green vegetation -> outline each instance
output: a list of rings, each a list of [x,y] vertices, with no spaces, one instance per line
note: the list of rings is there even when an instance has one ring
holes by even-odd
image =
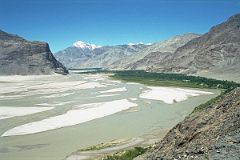
[[[219,99],[223,97],[223,95],[224,95],[232,90],[237,87],[240,87],[240,84],[237,83],[232,81],[220,80],[212,79],[203,77],[195,76],[191,76],[183,74],[165,73],[151,73],[139,70],[140,71],[117,71],[112,77],[116,79],[120,79],[122,80],[136,82],[148,85],[161,86],[177,86],[184,87],[201,88],[220,89],[224,90],[220,95],[208,101],[207,102],[196,107],[192,113],[195,113],[203,110],[208,107]]]
[[[222,94],[216,97],[211,99],[205,103],[202,104],[194,108],[193,112],[192,113],[192,114],[198,112],[199,112],[210,106],[210,105],[214,103],[221,97],[222,97]]]
[[[202,77],[196,76],[191,76],[183,74],[167,73],[156,73],[146,72],[141,70],[138,70],[134,71],[118,71],[114,72],[113,78],[118,79],[135,82],[142,83],[147,85],[151,85],[172,86],[191,87],[196,88],[208,88],[221,89],[225,89],[234,88],[240,85],[234,82],[226,81],[219,80]]]
[[[136,157],[146,152],[147,149],[146,148],[138,147],[134,147],[134,148],[129,150],[113,154],[114,155],[109,155],[102,159],[103,160],[132,160]]]
[[[82,151],[89,151],[100,150],[106,148],[111,147],[115,144],[109,144],[111,143],[107,144],[101,143],[103,144],[97,144],[99,145],[92,146],[82,149],[79,150]]]
[[[172,86],[183,87],[200,88],[217,89],[221,89],[222,93],[218,96],[195,108],[192,114],[203,110],[210,106],[221,98],[228,93],[237,87],[240,87],[240,84],[232,81],[220,80],[196,76],[192,76],[183,74],[167,73],[154,73],[148,72],[141,70],[117,71],[114,71],[100,70],[101,71],[97,71],[87,72],[90,73],[102,73],[113,74],[109,77],[112,77],[114,79],[126,81],[135,82],[147,85],[158,86]],[[131,160],[136,157],[146,152],[147,148],[135,147],[135,148],[125,151],[113,154],[114,155],[109,155],[102,159],[103,160]]]
[[[209,107],[220,99],[226,94],[230,92],[230,91],[234,89],[235,88],[230,88],[228,89],[227,89],[218,96],[214,98],[211,99],[205,103],[202,104],[194,108],[193,112],[192,113],[192,114],[198,112],[202,111],[207,108]]]
[[[197,76],[192,76],[184,74],[168,73],[156,73],[148,72],[141,70],[134,70],[118,71],[98,70],[99,71],[94,71],[86,72],[84,73],[107,73],[114,74],[111,77],[115,79],[140,83],[147,85],[158,86],[175,86],[184,87],[201,88],[222,89],[226,90],[230,89],[231,90],[235,88],[240,86],[240,84],[236,83],[237,82],[223,80],[219,80],[208,78]]]
[[[197,76],[192,76],[184,74],[168,73],[154,73],[148,72],[141,70],[116,71],[114,71],[100,70],[102,71],[98,71],[88,72],[89,73],[109,73],[114,74],[109,77],[115,78],[114,79],[126,81],[135,82],[147,85],[156,86],[168,86],[185,87],[198,88],[219,89],[223,90],[223,91],[218,97],[214,98],[203,104],[202,104],[194,109],[193,113],[200,111],[201,111],[215,102],[224,95],[232,90],[237,87],[240,87],[240,84],[236,83],[237,82],[223,80],[219,80],[208,78]]]
[[[99,150],[107,148],[116,146],[123,143],[127,141],[128,140],[115,140],[108,142],[99,144],[85,148],[79,150],[79,152],[86,151],[90,151]]]

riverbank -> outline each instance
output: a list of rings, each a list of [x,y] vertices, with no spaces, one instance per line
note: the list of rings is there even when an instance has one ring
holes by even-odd
[[[128,72],[122,71],[124,72],[117,72],[113,75],[111,77],[118,80],[123,80],[129,82],[139,83],[146,84],[154,86],[165,84],[169,84],[172,86],[184,86],[184,87],[188,86],[200,88],[207,88],[205,87],[214,88],[220,88],[224,91],[217,97],[212,99],[205,103],[200,105],[194,109],[193,113],[189,116],[201,114],[201,112],[205,111],[213,105],[219,104],[222,99],[226,99],[227,96],[232,93],[234,89],[240,86],[238,83],[211,79],[200,77],[195,77],[182,75],[178,75],[170,74],[168,78],[160,78],[165,74],[150,74],[150,77],[143,74],[139,74],[138,72],[131,72],[133,71]],[[158,147],[154,145],[150,147],[143,148],[144,152],[134,154],[136,150],[134,148],[117,153],[113,153],[101,159],[108,160],[116,160],[131,159],[145,153],[146,150],[148,150],[146,156],[141,156],[137,159],[141,160],[146,159],[157,159],[153,158],[153,154],[156,158],[156,155],[154,149],[161,148],[160,145],[164,145],[168,146],[168,142],[163,142],[165,143],[159,142]],[[200,157],[185,152],[181,153],[180,157],[184,159],[190,158],[195,159]],[[175,156],[172,152],[167,158],[179,158],[179,156]],[[221,157],[227,157],[226,153],[220,156],[215,154],[210,156]],[[166,154],[159,156],[163,158],[166,158]],[[182,80],[180,81],[176,81],[176,77]],[[165,81],[170,79],[173,81]],[[220,151],[216,151],[216,153],[220,153]],[[233,150],[234,154],[237,152]],[[186,120],[182,122],[184,124]],[[167,134],[171,134],[171,130],[170,132]],[[150,97],[153,98],[152,94]],[[237,100],[233,99],[235,102]],[[207,139],[206,137],[203,141]],[[192,125],[199,124],[197,123]],[[240,90],[236,90],[236,92]],[[240,110],[236,108],[238,111]],[[167,135],[164,139],[166,139]],[[223,115],[218,115],[221,116]]]
[[[240,144],[240,139],[239,141],[240,133],[240,88],[236,88],[230,92],[223,95],[213,103],[210,104],[205,108],[188,116],[181,122],[171,129],[163,139],[157,143],[143,155],[135,159],[137,160],[145,160],[166,159],[188,159],[192,160],[199,159],[227,159],[236,160],[240,158],[239,154]]]
[[[62,159],[68,155],[80,149],[111,141],[120,139],[143,138],[145,146],[156,142],[158,137],[163,137],[168,130],[184,119],[185,116],[191,113],[194,107],[220,94],[218,89],[193,89],[188,88],[188,90],[194,90],[208,92],[212,92],[213,94],[191,96],[186,99],[172,103],[166,103],[162,100],[142,98],[139,96],[146,91],[152,90],[145,85],[138,83],[131,83],[110,78],[105,74],[70,74],[66,76],[50,76],[44,77],[38,76],[31,78],[23,77],[20,81],[17,78],[3,79],[0,84],[4,93],[0,93],[1,99],[1,107],[54,107],[53,109],[22,116],[17,116],[0,120],[0,132],[2,136],[5,133],[12,133],[7,136],[0,137],[0,160],[6,160],[10,159],[15,160],[20,158],[28,160],[29,156],[33,160],[46,159],[57,160]],[[84,122],[79,120],[77,115],[74,119],[77,124],[72,125],[73,120],[66,115],[74,114],[78,115],[91,109],[100,109],[107,104],[112,104],[112,102],[116,102],[120,104],[119,100],[123,100],[129,104],[137,104],[136,106],[128,107],[123,110],[120,108],[117,113],[113,112],[109,114]],[[40,132],[28,133],[29,128],[33,127],[41,130]],[[49,129],[48,123],[41,122],[51,122],[53,128]],[[62,123],[56,123],[56,118],[60,118]],[[23,131],[30,134],[16,135]],[[187,88],[182,88],[187,95]],[[165,87],[171,89],[181,87]],[[110,109],[104,110],[104,114]],[[14,97],[17,95],[21,95],[21,97]],[[69,125],[64,125],[67,121]],[[62,140],[67,138],[67,142]]]

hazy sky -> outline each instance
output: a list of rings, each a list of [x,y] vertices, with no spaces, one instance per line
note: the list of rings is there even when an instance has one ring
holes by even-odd
[[[240,0],[0,0],[0,29],[12,33],[17,34],[29,40],[45,41],[49,43],[52,51],[55,52],[70,46],[74,42],[79,40],[100,45],[105,45],[122,44],[142,42],[146,43],[163,40],[178,34],[182,34],[187,32],[204,33],[208,31],[211,27],[224,21],[230,16],[240,12]]]

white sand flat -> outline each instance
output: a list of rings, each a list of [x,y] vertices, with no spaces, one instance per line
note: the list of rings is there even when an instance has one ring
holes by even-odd
[[[132,82],[128,82],[125,84],[135,85],[139,85],[141,83]]]
[[[42,98],[52,98],[63,97],[67,96],[72,95],[75,93],[73,92],[69,93],[65,93],[55,94],[48,95],[46,96],[42,96]]]
[[[70,110],[64,114],[58,116],[52,117],[39,121],[28,123],[11,129],[5,132],[5,133],[1,135],[3,136],[23,135],[37,133],[64,127],[76,125],[82,123],[106,116],[125,110],[129,109],[129,108],[137,106],[137,104],[130,102],[126,99],[120,99],[122,100],[118,100],[107,102],[96,103],[86,104],[80,105],[71,110]]]
[[[100,81],[104,81],[105,80],[105,76],[104,75],[96,74],[94,75],[88,75],[84,77],[85,80],[89,80]]]
[[[0,76],[0,81],[12,82],[16,82],[27,81],[36,80],[47,79],[55,77],[58,78],[56,77],[61,77],[61,78],[65,76],[58,74],[54,74],[52,75],[14,75],[4,76]]]
[[[130,98],[130,100],[135,101],[138,99],[136,98]]]
[[[12,92],[22,91],[26,90],[24,86],[21,85],[23,84],[13,83],[15,84],[7,83],[0,83],[0,89],[1,87],[0,94],[14,93]]]
[[[117,84],[123,83],[119,80],[111,80],[112,83],[119,83]]]
[[[97,88],[106,87],[106,86],[96,82],[89,82],[87,83],[79,81],[80,82],[65,82],[53,84],[54,83],[39,85],[35,85],[24,88],[28,90],[21,96],[29,96],[39,94],[59,94],[65,92],[78,90],[89,89]],[[20,88],[18,91],[22,91]],[[56,95],[59,96],[61,95]],[[64,96],[66,96],[65,94]]]
[[[16,95],[2,96],[0,94],[0,100],[5,100],[16,99],[20,99],[26,96],[24,95],[18,94],[20,95]]]
[[[188,89],[177,88],[167,87],[149,87],[148,86],[149,90],[145,90],[141,95],[140,93],[140,98],[151,99],[156,100],[160,100],[164,102],[169,104],[173,104],[174,102],[178,102],[186,100],[191,97],[203,95],[207,95],[212,94],[214,93],[204,91]]]
[[[103,95],[99,95],[95,97],[105,97],[118,96],[120,94],[105,94]]]
[[[41,106],[53,106],[51,107],[56,106],[61,106],[67,104],[69,104],[75,101],[65,101],[67,102],[62,102],[48,103],[44,103],[36,104],[34,105]]]
[[[51,94],[75,90],[87,89],[91,89],[101,87],[107,87],[101,83],[95,82],[79,81],[70,79],[66,76],[67,77],[60,77],[62,81],[58,81],[60,80],[58,76],[53,75],[51,76],[6,76],[0,77],[0,81],[4,82],[5,83],[0,83],[0,98],[4,100],[5,98],[8,99],[14,99],[37,94]],[[56,96],[60,96],[62,95],[58,95]]]
[[[53,107],[0,107],[0,119],[5,119],[14,117],[18,116],[22,116],[36,113],[45,111],[55,108]]]
[[[122,92],[127,91],[126,87],[121,87],[123,88],[116,88],[104,91],[100,91],[100,93],[107,93],[118,92]]]

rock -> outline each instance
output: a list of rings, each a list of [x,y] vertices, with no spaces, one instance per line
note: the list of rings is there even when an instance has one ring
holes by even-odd
[[[126,61],[124,58],[124,61],[128,62],[121,68],[128,69],[143,69],[145,70],[150,68],[148,67],[158,66],[160,62],[170,55],[175,52],[178,48],[183,46],[191,40],[196,38],[200,36],[200,35],[192,33],[185,33],[187,34],[179,35],[178,35],[163,41],[157,42],[145,49],[136,54],[132,55],[131,57],[127,57]]]
[[[169,131],[165,137],[146,153],[140,157],[147,160],[156,160],[156,157],[161,157],[164,159],[177,159],[181,156],[181,159],[212,159],[216,160],[221,159],[240,159],[239,150],[240,152],[240,145],[239,141],[240,137],[240,117],[236,115],[240,114],[240,88],[237,88],[220,98],[213,104],[210,104],[215,107],[208,107],[201,111],[192,114],[187,117],[170,131]]]
[[[210,29],[210,31],[203,35],[197,38],[193,39],[181,47],[178,48],[174,53],[169,55],[163,59],[156,65],[149,66],[149,71],[158,72],[172,72],[192,74],[199,74],[211,75],[212,73],[219,74],[234,74],[239,73],[240,63],[240,13],[231,17],[225,22],[218,25]]]
[[[35,42],[28,41],[16,35],[9,34],[5,32],[0,30],[0,75],[30,75],[47,74],[51,74],[55,72],[58,73],[63,74],[67,74],[68,72],[64,66],[59,62],[57,61],[51,52],[47,43],[43,42],[39,42],[33,41]]]
[[[104,46],[97,48],[92,49],[90,48],[81,48],[74,46],[69,47],[63,50],[56,53],[55,54],[56,58],[66,66],[69,68],[112,68],[111,66],[116,62],[140,51],[149,46],[147,45],[141,44],[138,44],[134,45],[124,45],[108,46]],[[116,65],[121,65],[118,63],[116,63]]]
[[[55,53],[56,58],[65,65],[69,68],[94,68],[98,67],[110,69],[146,69],[147,66],[157,63],[169,53],[174,52],[177,48],[182,46],[194,38],[199,37],[199,35],[191,33],[173,37],[167,40],[155,43],[151,45],[140,44],[130,45],[103,46],[94,49],[81,47],[81,48],[74,46],[69,47],[62,51]]]
[[[197,37],[199,37],[199,35],[192,33],[188,33],[186,34],[180,35],[170,38],[170,39],[154,43],[144,49],[143,49],[136,53],[126,57],[127,58],[121,59],[110,66],[110,69],[147,69],[150,65],[154,65],[164,58],[170,53],[174,52],[177,48],[182,46],[191,40]]]

